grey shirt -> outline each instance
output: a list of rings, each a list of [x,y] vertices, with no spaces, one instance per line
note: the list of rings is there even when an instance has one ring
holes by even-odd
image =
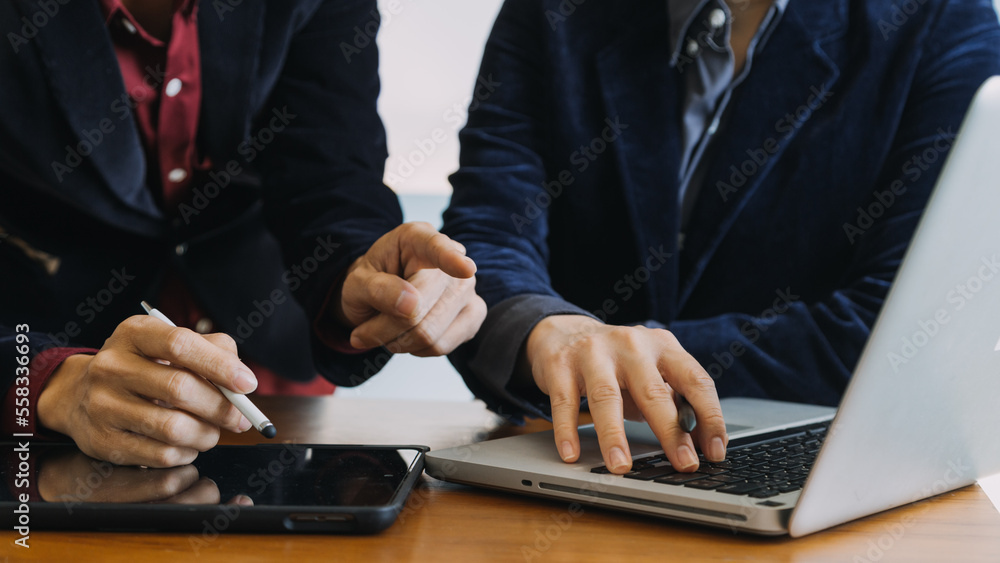
[[[679,208],[681,215],[680,247],[683,248],[683,234],[706,173],[713,140],[724,131],[729,103],[733,93],[749,73],[755,52],[760,52],[784,12],[789,0],[775,0],[749,47],[744,68],[734,77],[735,57],[729,46],[733,14],[723,0],[668,0],[672,53],[670,64],[683,74],[685,90],[682,130],[683,136],[679,184]],[[499,413],[519,420],[521,414],[549,418],[549,399],[534,387],[515,390],[511,385],[521,351],[528,336],[538,322],[551,315],[575,314],[597,318],[588,312],[560,298],[547,295],[527,294],[508,299],[491,308],[476,338],[479,343],[476,354],[469,362],[469,368],[482,386],[512,409]],[[663,328],[661,323],[649,321],[645,325]],[[526,373],[522,380],[531,381]]]

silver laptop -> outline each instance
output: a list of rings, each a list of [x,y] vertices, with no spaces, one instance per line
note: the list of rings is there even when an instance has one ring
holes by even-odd
[[[441,479],[760,534],[800,536],[974,483],[977,479],[1000,472],[1000,157],[1000,77],[993,77],[978,92],[849,385],[839,409],[735,397],[721,402],[730,438],[727,461],[721,464],[702,463],[694,480],[671,469],[648,425],[627,422],[627,432],[634,459],[633,471],[625,476],[606,473],[593,427],[580,427],[582,455],[574,465],[561,462],[550,431],[431,452],[427,457],[428,474]]]

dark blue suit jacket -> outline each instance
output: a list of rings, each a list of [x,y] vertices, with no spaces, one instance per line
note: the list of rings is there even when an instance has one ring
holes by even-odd
[[[291,379],[306,380],[319,372],[338,384],[358,384],[377,370],[369,355],[344,356],[320,344],[310,327],[335,279],[380,236],[402,222],[397,199],[381,182],[386,154],[385,134],[375,106],[379,89],[377,50],[371,37],[379,22],[374,0],[315,0],[200,4],[199,19],[203,90],[198,139],[200,153],[213,161],[216,187],[195,184],[205,200],[192,199],[187,215],[171,220],[163,215],[146,184],[147,166],[117,62],[97,0],[73,0],[49,16],[33,1],[0,2],[0,30],[6,39],[0,57],[0,227],[11,237],[0,243],[0,369],[6,384],[14,375],[14,325],[29,324],[34,351],[59,343],[99,348],[121,320],[141,312],[138,300],[155,298],[168,266],[180,273],[219,330],[237,337],[242,355],[260,362]],[[54,274],[32,257],[32,248],[61,260]]]
[[[990,0],[926,0],[914,14],[902,13],[893,0],[793,0],[733,99],[727,129],[719,139],[681,249],[678,239],[678,170],[682,137],[680,127],[684,87],[679,69],[671,67],[665,0],[591,0],[572,9],[557,0],[507,0],[489,40],[480,73],[499,86],[475,102],[462,140],[461,168],[452,178],[454,193],[444,231],[466,245],[479,266],[478,288],[489,306],[526,293],[560,297],[613,324],[665,324],[714,377],[721,394],[835,404],[845,388],[974,92],[987,77],[1000,73],[1000,26]],[[451,356],[473,390],[492,407],[510,413],[532,410],[505,387],[511,374],[470,367],[486,352],[482,336]],[[521,342],[504,343],[515,352]]]

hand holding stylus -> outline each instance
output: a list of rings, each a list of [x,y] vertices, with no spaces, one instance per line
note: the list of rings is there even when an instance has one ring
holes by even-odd
[[[202,335],[185,328],[176,328],[148,315],[137,315],[124,320],[95,355],[81,354],[70,356],[50,376],[38,399],[37,406],[38,421],[44,427],[70,436],[84,453],[93,457],[126,465],[142,465],[152,467],[171,467],[191,463],[199,453],[216,446],[223,428],[235,432],[243,432],[251,428],[251,423],[219,390],[216,385],[240,394],[252,392],[258,386],[255,376],[239,359],[235,342],[225,334]]]

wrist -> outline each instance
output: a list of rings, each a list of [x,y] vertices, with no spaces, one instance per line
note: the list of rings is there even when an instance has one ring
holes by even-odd
[[[38,397],[36,412],[39,424],[46,428],[70,436],[69,430],[71,426],[67,420],[72,410],[69,406],[80,403],[70,398],[75,389],[80,389],[79,381],[87,369],[93,356],[85,354],[77,354],[67,358],[53,371]]]

